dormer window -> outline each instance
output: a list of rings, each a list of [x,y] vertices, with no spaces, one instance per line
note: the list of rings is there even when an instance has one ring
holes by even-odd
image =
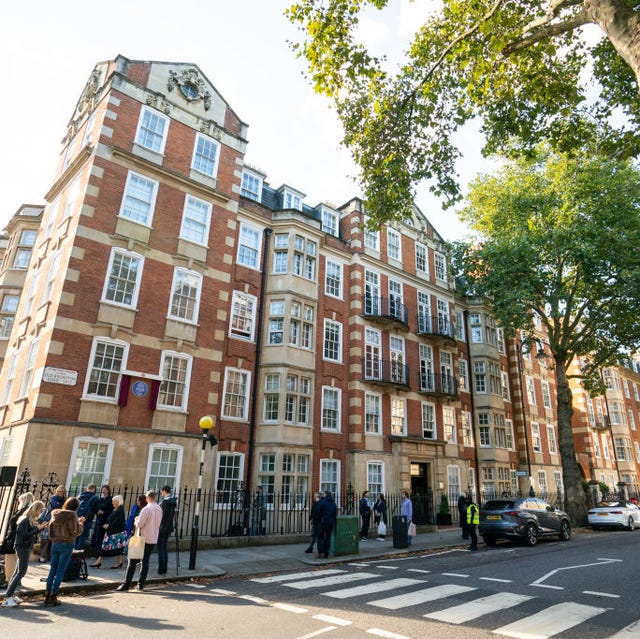
[[[337,237],[339,236],[339,218],[338,214],[334,211],[322,205],[321,213],[322,221],[322,231],[330,235]]]
[[[243,196],[256,201],[260,201],[262,192],[263,181],[264,177],[257,173],[244,168],[242,173],[241,194]]]
[[[283,209],[293,209],[302,210],[302,198],[297,194],[289,190],[285,189],[283,193]]]

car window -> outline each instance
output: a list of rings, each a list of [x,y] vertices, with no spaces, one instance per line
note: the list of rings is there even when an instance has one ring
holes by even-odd
[[[535,499],[528,499],[523,502],[523,503],[521,507],[522,509],[531,510],[541,510],[541,507]]]
[[[624,503],[620,504],[622,503],[615,501],[604,501],[597,504],[598,509],[599,508],[610,508],[624,506]]]
[[[486,503],[483,510],[503,510],[514,509],[515,505],[512,500],[493,500]]]

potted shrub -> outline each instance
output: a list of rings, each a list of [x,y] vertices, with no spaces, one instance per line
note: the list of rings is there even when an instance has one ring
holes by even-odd
[[[449,504],[447,495],[442,492],[436,520],[436,525],[450,525],[452,524]]]

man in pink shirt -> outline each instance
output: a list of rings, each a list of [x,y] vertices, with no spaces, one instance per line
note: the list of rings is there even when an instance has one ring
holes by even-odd
[[[136,519],[136,528],[145,539],[144,554],[142,560],[136,559],[129,559],[125,579],[123,583],[116,589],[119,591],[128,591],[129,589],[138,564],[141,563],[140,575],[138,582],[138,591],[144,590],[149,566],[149,561],[158,539],[160,525],[162,518],[162,508],[157,504],[155,491],[150,490],[146,492],[147,504],[141,511],[139,515]]]

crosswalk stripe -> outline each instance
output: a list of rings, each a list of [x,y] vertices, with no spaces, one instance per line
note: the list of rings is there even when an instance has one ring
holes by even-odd
[[[345,572],[344,570],[334,569],[325,569],[327,570],[312,571],[293,574],[279,575],[268,577],[251,579],[252,582],[267,584],[300,579],[310,577],[315,577],[321,575],[331,575]]]
[[[381,629],[375,628],[371,628],[366,631],[367,633],[387,639],[409,639],[409,637]]]
[[[347,626],[352,624],[352,621],[340,618],[322,614],[313,615],[313,618],[322,621],[339,626]]]
[[[589,606],[572,602],[567,602],[554,605],[539,612],[507,625],[494,630],[494,634],[500,634],[519,639],[546,639],[575,626],[589,619],[606,611],[608,609]]]
[[[423,583],[426,583],[422,580],[407,578],[398,578],[389,580],[376,582],[372,583],[323,593],[323,595],[338,599],[343,599],[385,591]]]
[[[368,605],[371,605],[386,609],[395,610],[447,597],[466,592],[475,590],[475,588],[452,584],[437,586],[387,598],[368,602]]]
[[[627,626],[623,628],[615,634],[606,639],[640,639],[640,619]]]
[[[291,588],[303,590],[312,588],[330,586],[378,577],[378,574],[362,572],[360,573],[335,575],[319,579],[312,579],[299,582],[289,583],[282,584],[285,586]]]
[[[523,602],[533,598],[534,597],[513,593],[501,592],[485,597],[481,598],[459,605],[447,608],[443,610],[424,615],[424,617],[453,624],[460,624],[493,612],[513,607]]]

